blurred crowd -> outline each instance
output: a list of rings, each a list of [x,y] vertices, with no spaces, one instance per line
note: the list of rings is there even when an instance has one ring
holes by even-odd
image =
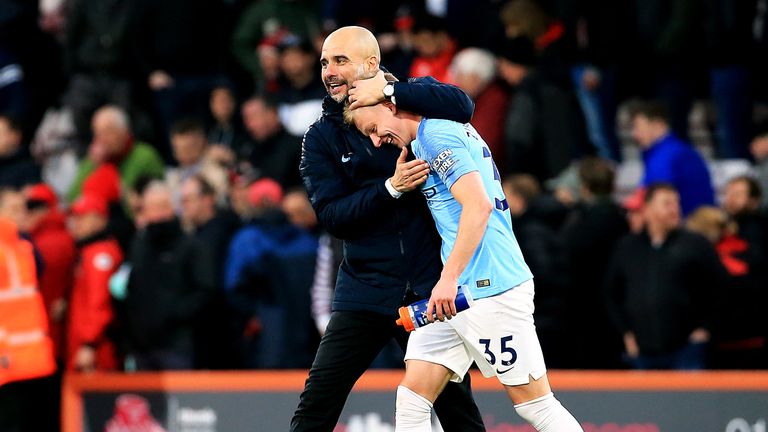
[[[21,283],[19,262],[35,270],[25,273],[45,310],[31,325],[49,329],[49,354],[61,370],[123,370],[308,368],[327,322],[342,245],[319,227],[298,173],[302,134],[320,116],[326,90],[319,73],[319,49],[326,34],[343,25],[363,25],[378,34],[384,66],[399,79],[429,75],[463,88],[476,104],[472,123],[488,143],[502,176],[516,234],[536,281],[536,325],[550,368],[766,368],[766,325],[759,312],[766,303],[768,236],[764,192],[768,179],[768,80],[768,0],[460,0],[361,2],[338,0],[0,0],[0,258],[0,307],[21,307],[13,290]],[[19,320],[0,316],[0,384],[21,378],[3,377],[3,350],[11,342],[6,332]],[[623,168],[639,162],[643,171],[626,187],[617,187]],[[402,367],[396,352],[379,356],[378,367]],[[726,179],[712,175],[720,163],[729,166]],[[35,247],[28,251],[18,244],[19,235]]]

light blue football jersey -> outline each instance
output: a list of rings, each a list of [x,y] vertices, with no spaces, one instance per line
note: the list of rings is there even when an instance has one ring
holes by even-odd
[[[462,207],[450,192],[451,187],[461,176],[474,171],[479,172],[489,198],[495,209],[490,216],[486,231],[473,257],[459,278],[459,285],[467,287],[474,299],[489,297],[506,291],[532,278],[532,274],[524,260],[512,228],[511,217],[502,187],[499,174],[487,145],[471,125],[445,120],[424,118],[420,123],[416,138],[411,145],[415,156],[428,162],[431,166],[428,178],[421,188],[442,240],[441,256],[444,263],[452,250],[456,239]]]

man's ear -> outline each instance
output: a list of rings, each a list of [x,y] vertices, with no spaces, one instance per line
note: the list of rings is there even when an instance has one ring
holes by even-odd
[[[388,101],[385,101],[381,103],[385,106],[395,115],[397,114],[397,109],[396,105]]]
[[[379,72],[379,60],[374,56],[369,56],[365,61],[367,68],[368,71],[372,72],[372,76]]]

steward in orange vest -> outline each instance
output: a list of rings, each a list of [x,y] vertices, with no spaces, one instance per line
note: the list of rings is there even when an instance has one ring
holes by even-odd
[[[32,244],[20,238],[17,227],[9,218],[0,217],[0,386],[10,382],[39,378],[53,374],[56,368],[53,352],[53,345],[48,333],[48,324],[42,297],[37,288],[36,266]]]

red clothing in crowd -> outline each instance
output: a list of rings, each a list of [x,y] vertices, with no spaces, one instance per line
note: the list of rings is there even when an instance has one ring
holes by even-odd
[[[75,280],[70,300],[67,339],[67,368],[72,371],[75,367],[75,357],[80,347],[87,345],[93,347],[96,351],[95,369],[100,370],[116,369],[117,363],[114,344],[107,338],[106,331],[113,320],[113,310],[109,290],[109,280],[122,263],[123,255],[116,240],[102,234],[79,243],[80,249],[79,261],[75,273]]]
[[[431,76],[442,82],[449,82],[450,79],[449,70],[450,65],[457,50],[455,42],[450,41],[448,47],[435,57],[417,57],[413,60],[410,71],[410,77],[420,77]]]
[[[498,82],[492,82],[476,97],[475,104],[475,110],[471,123],[487,144],[493,156],[493,158],[500,172],[505,172],[505,168],[504,163],[506,159],[504,144],[504,135],[505,119],[509,102],[509,94]]]
[[[49,319],[50,335],[53,341],[56,358],[60,360],[63,356],[63,329],[62,322],[56,320],[51,316],[52,306],[56,301],[61,301],[66,299],[71,287],[76,255],[76,250],[74,240],[67,230],[65,216],[55,209],[49,212],[32,230],[30,235],[42,258],[43,262],[42,273],[39,280],[39,287]]]

